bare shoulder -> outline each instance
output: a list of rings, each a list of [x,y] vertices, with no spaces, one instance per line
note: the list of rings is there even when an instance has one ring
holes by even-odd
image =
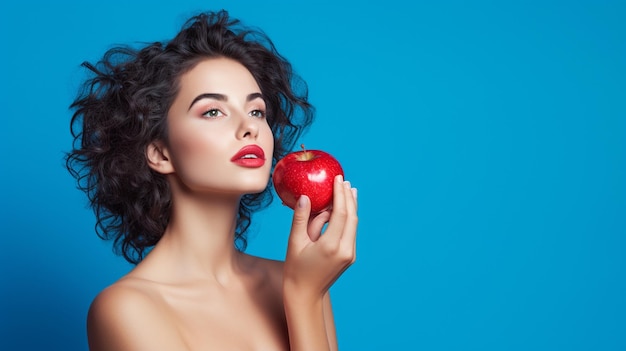
[[[250,261],[251,265],[255,267],[260,270],[263,274],[273,282],[278,282],[282,283],[283,270],[284,262],[282,261],[271,259],[254,256],[249,256]]]
[[[265,292],[268,301],[272,300],[275,302],[276,308],[282,308],[282,295],[283,273],[284,261],[275,260],[251,255],[248,258],[248,267],[254,278],[257,293],[261,294]]]
[[[102,291],[96,296],[90,307],[87,320],[89,346],[91,351],[111,350],[168,349],[185,350],[186,348],[170,317],[165,304],[159,299],[158,295],[146,288],[141,284],[130,280],[120,280]]]

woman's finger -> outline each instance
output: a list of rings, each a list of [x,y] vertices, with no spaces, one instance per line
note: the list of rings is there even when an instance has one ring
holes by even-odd
[[[333,204],[332,211],[326,232],[327,233],[323,236],[329,238],[325,240],[335,240],[338,242],[342,235],[345,219],[347,215],[345,193],[344,181],[342,176],[339,175],[335,177],[333,187]]]
[[[318,214],[310,220],[308,228],[308,232],[310,240],[314,242],[318,240],[321,235],[322,230],[324,226],[328,221],[330,217],[330,211],[325,211]]]
[[[356,257],[356,231],[358,222],[357,209],[357,203],[356,198],[357,192],[356,188],[352,188],[350,182],[344,182],[345,208],[346,212],[346,216],[342,234],[340,241],[340,246],[344,256],[353,263]]]
[[[298,200],[296,207],[293,214],[292,225],[289,240],[289,246],[296,245],[295,247],[299,247],[295,243],[302,243],[305,238],[302,237],[302,233],[307,233],[311,206],[309,198],[305,195],[302,195]]]

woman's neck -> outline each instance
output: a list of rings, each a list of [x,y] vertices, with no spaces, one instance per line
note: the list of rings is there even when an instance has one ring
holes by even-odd
[[[226,285],[232,276],[241,271],[241,260],[243,255],[234,247],[234,236],[240,197],[232,194],[210,194],[199,195],[195,193],[172,191],[172,210],[169,223],[162,238],[149,255],[144,259],[145,263],[155,268],[149,271],[158,273],[164,281],[177,282],[201,280],[214,280],[219,283]]]

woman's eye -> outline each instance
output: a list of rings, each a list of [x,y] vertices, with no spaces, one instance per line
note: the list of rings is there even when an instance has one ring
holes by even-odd
[[[250,115],[253,117],[264,118],[265,116],[265,111],[261,110],[254,110],[250,112]]]
[[[215,117],[219,117],[223,116],[223,113],[218,109],[210,109],[208,110],[202,114],[203,116],[208,117],[214,118]]]

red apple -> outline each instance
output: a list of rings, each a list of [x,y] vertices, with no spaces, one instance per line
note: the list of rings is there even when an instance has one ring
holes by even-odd
[[[326,152],[318,150],[305,150],[302,144],[302,151],[297,151],[289,153],[276,164],[273,174],[273,182],[276,192],[285,205],[294,209],[298,198],[302,195],[307,195],[311,202],[311,213],[318,213],[328,209],[332,205],[333,191],[333,182],[336,175],[344,175],[343,170],[340,164],[333,156]]]

